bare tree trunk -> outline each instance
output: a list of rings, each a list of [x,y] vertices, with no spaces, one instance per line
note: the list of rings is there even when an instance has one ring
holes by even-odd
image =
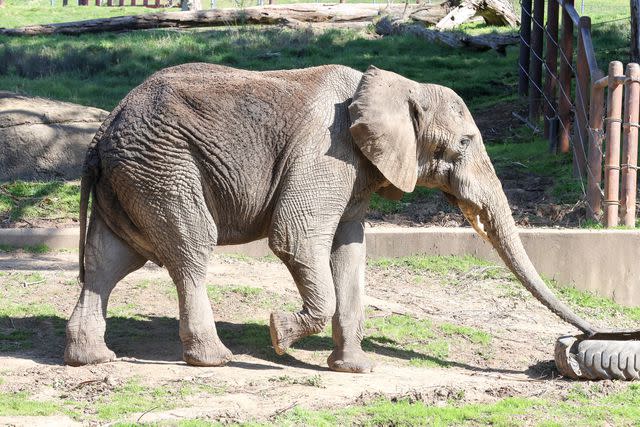
[[[181,9],[184,11],[195,11],[200,10],[202,9],[202,5],[201,0],[182,0],[181,5]]]
[[[513,6],[510,0],[465,0],[461,1],[455,0],[451,0],[445,3],[451,8],[450,12],[436,24],[436,28],[441,30],[455,28],[469,19],[476,16],[481,16],[488,25],[494,25],[503,26],[507,25],[515,28],[519,23],[519,19]]]
[[[640,27],[639,29],[640,21],[640,0],[630,0],[631,20],[631,47],[630,56],[631,62],[640,63]]]

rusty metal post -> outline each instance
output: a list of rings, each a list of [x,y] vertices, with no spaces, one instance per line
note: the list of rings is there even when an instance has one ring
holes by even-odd
[[[587,113],[589,102],[590,69],[587,60],[584,42],[582,35],[583,28],[590,32],[591,26],[591,19],[587,16],[580,17],[578,32],[576,67],[575,104],[575,123],[573,143],[574,151],[573,156],[574,176],[581,179],[586,175],[588,127],[588,117]]]
[[[621,209],[620,215],[624,225],[635,228],[636,212],[637,170],[638,144],[638,133],[640,106],[640,67],[637,63],[632,63],[627,65],[626,73],[625,104],[623,125],[624,129],[623,138],[623,151],[621,169],[622,174]]]
[[[565,153],[569,152],[570,146],[571,106],[571,74],[573,50],[573,22],[568,12],[563,7],[562,12],[562,33],[559,84],[560,88],[559,99],[559,117],[560,123],[558,148],[560,152]],[[564,4],[573,6],[574,0],[565,0]]]
[[[531,0],[522,0],[521,5],[520,49],[519,54],[519,79],[518,92],[520,96],[526,96],[528,93],[529,81],[528,76],[530,60],[531,27]]]
[[[532,25],[531,44],[531,54],[529,74],[530,78],[529,97],[529,120],[533,123],[537,123],[540,117],[541,104],[542,100],[542,66],[543,44],[544,8],[544,0],[534,0]]]
[[[620,151],[620,137],[622,108],[623,86],[618,83],[615,77],[623,74],[623,66],[621,62],[617,61],[612,61],[609,66],[608,98],[607,105],[605,176],[605,227],[613,227],[618,225],[619,199]]]
[[[593,83],[604,76],[600,73],[591,76],[590,108],[589,113],[589,134],[588,163],[589,172],[587,186],[587,215],[589,219],[595,220],[599,220],[602,213],[602,196],[601,192],[602,168],[603,155],[602,152],[602,144],[604,136],[603,127],[604,93],[604,87],[598,87]]]
[[[557,71],[558,43],[558,24],[559,6],[556,0],[548,0],[547,17],[546,54],[545,58],[546,70],[544,92],[545,97],[544,108],[544,138],[550,138],[550,122],[555,115],[555,111],[557,103],[556,92],[557,79],[556,76]]]

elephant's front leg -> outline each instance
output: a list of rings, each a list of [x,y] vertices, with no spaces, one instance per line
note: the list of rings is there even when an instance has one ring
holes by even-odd
[[[361,348],[364,331],[364,317],[365,246],[364,228],[362,222],[358,221],[340,222],[335,236],[331,256],[331,267],[335,288],[337,302],[336,311],[332,320],[332,330],[335,347],[327,361],[330,368],[336,371],[364,373],[372,371],[373,365]]]
[[[303,309],[295,314],[281,311],[273,312],[270,319],[270,331],[273,346],[277,354],[284,354],[289,347],[296,341],[307,336],[321,332],[328,323],[335,310],[335,296],[329,260],[329,251],[330,243],[322,239],[312,238],[296,248],[284,249],[277,244],[271,244],[273,250],[283,261],[291,273],[296,284],[303,301]]]

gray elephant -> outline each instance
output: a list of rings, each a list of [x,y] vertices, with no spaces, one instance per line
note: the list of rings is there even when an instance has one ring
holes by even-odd
[[[209,255],[213,245],[237,244],[267,237],[271,248],[290,270],[304,303],[300,313],[272,312],[270,330],[274,350],[280,355],[298,339],[320,332],[332,319],[334,348],[327,362],[332,370],[354,372],[370,372],[372,365],[363,350],[365,242],[363,220],[373,191],[394,199],[418,186],[439,188],[459,207],[477,231],[491,242],[507,265],[531,293],[557,315],[591,335],[595,331],[553,296],[535,271],[522,246],[504,193],[483,145],[481,135],[462,99],[448,88],[432,84],[421,84],[371,66],[365,73],[335,65],[288,71],[253,72],[202,63],[183,65],[162,70],[131,91],[103,123],[89,148],[81,185],[80,279],[84,288],[67,326],[65,362],[71,366],[109,361],[116,357],[104,342],[108,296],[118,281],[150,260],[166,267],[179,292],[179,333],[186,363],[210,367],[226,363],[233,356],[218,337],[204,283]],[[92,193],[93,211],[86,231],[87,208]]]

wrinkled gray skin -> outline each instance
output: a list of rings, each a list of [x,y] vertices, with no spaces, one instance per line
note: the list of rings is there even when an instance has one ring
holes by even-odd
[[[111,361],[115,356],[104,343],[106,308],[110,292],[118,281],[150,260],[166,267],[179,292],[180,332],[186,363],[205,366],[223,365],[232,355],[219,339],[204,283],[209,254],[214,245],[239,244],[268,236],[270,248],[288,266],[304,303],[299,313],[273,312],[270,327],[275,352],[282,354],[297,339],[320,332],[332,319],[334,348],[327,362],[333,371],[368,372],[373,366],[362,350],[365,253],[363,219],[373,191],[392,198],[413,190],[416,185],[441,189],[461,209],[477,231],[491,242],[510,269],[545,306],[583,331],[593,333],[593,328],[568,310],[547,289],[525,253],[500,184],[484,148],[481,136],[463,100],[448,88],[430,84],[419,84],[372,66],[365,74],[339,65],[287,71],[253,72],[206,64],[188,64],[159,71],[134,90],[114,110],[97,133],[88,153],[82,184],[80,261],[83,289],[67,327],[66,364],[78,365]],[[90,191],[95,201],[85,243],[86,210]]]

